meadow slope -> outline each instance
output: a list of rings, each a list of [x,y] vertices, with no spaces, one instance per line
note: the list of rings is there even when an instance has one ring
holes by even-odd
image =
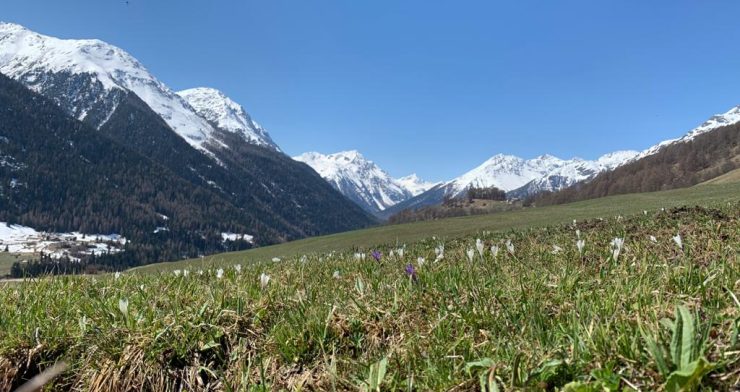
[[[589,202],[560,209],[529,212],[528,219],[475,217],[458,226],[445,221],[445,237],[411,231],[424,225],[379,228],[405,234],[404,244],[383,245],[362,251],[311,252],[273,262],[250,257],[250,262],[210,268],[203,265],[161,272],[149,270],[95,277],[58,277],[0,286],[0,390],[9,390],[58,360],[71,366],[53,385],[54,390],[127,391],[152,390],[255,391],[280,390],[455,390],[559,390],[570,391],[641,390],[729,390],[740,383],[740,267],[740,205],[731,187],[706,187],[692,192],[642,195],[637,199],[612,198],[610,203]],[[513,229],[490,225],[500,220],[529,228]],[[376,244],[391,242],[370,231]],[[364,238],[361,232],[351,234],[351,239]],[[701,203],[707,207],[672,205]]]
[[[488,215],[472,216],[396,225],[389,225],[311,238],[238,252],[217,254],[200,259],[182,261],[170,263],[159,263],[137,268],[138,271],[151,272],[201,266],[227,265],[270,260],[275,257],[285,258],[321,252],[356,250],[367,250],[376,246],[408,243],[435,236],[444,239],[451,239],[473,234],[481,230],[498,231],[527,228],[569,222],[574,220],[632,214],[649,210],[685,205],[698,205],[719,204],[740,200],[740,182],[728,181],[717,185],[700,185],[692,187],[667,191],[621,195],[561,205],[527,209]]]

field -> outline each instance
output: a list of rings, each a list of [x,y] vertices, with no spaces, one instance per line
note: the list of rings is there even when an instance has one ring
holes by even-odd
[[[3,252],[0,252],[0,277],[7,275],[9,273],[13,263],[18,260],[15,254]]]
[[[496,214],[465,217],[397,225],[391,225],[307,239],[245,251],[214,255],[202,259],[150,265],[136,269],[145,272],[190,268],[198,268],[219,265],[243,264],[256,261],[268,261],[275,257],[286,258],[307,254],[328,252],[340,250],[367,249],[378,246],[388,246],[413,242],[434,236],[444,239],[452,239],[474,234],[480,230],[499,231],[536,227],[598,217],[608,217],[639,213],[643,211],[685,205],[697,205],[718,204],[740,200],[740,182],[736,181],[713,185],[706,185],[660,192],[622,195],[557,206],[521,210]]]
[[[740,271],[737,258],[740,247],[740,193],[736,186],[710,186],[658,194],[630,195],[560,207],[489,216],[373,229],[213,258],[208,261],[166,264],[171,270],[140,269],[115,276],[54,278],[4,286],[0,292],[0,390],[11,390],[24,379],[57,361],[65,361],[70,369],[54,382],[55,390],[227,390],[409,390],[556,390],[579,391],[637,390],[729,390],[740,383]],[[673,207],[700,203],[707,207]]]

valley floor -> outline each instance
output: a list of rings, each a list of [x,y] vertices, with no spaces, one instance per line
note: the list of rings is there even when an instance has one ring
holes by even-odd
[[[0,284],[0,390],[9,390],[56,361],[65,360],[71,368],[52,386],[57,390],[479,390],[543,390],[596,391],[626,389],[679,391],[700,385],[703,390],[729,390],[740,383],[740,266],[737,259],[740,246],[740,193],[727,193],[729,188],[710,187],[666,196],[637,195],[549,210],[448,221],[434,238],[429,234],[437,223],[419,234],[412,231],[426,226],[387,227],[351,234],[355,240],[365,233],[379,246],[358,251],[342,248],[342,235],[334,236],[337,251],[321,251],[318,246],[304,256],[295,244],[283,253],[271,252],[282,261],[262,261],[249,252],[219,264],[168,264],[179,269],[160,272],[129,271],[116,276],[49,278],[17,284]],[[403,239],[392,243],[380,233],[405,233]],[[513,223],[509,229],[494,223],[500,221]]]

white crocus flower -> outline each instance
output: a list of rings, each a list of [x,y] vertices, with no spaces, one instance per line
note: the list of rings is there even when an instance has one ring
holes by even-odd
[[[673,240],[677,245],[680,249],[683,249],[682,239],[679,232],[677,235],[672,237]]]
[[[435,247],[435,256],[436,254],[435,262],[437,262],[443,259],[444,257],[444,245],[442,244],[438,245],[440,246]]]
[[[242,268],[241,264],[236,264],[234,267],[234,268],[238,275],[241,272]]]
[[[332,277],[335,279],[339,279],[340,277],[340,272],[337,270],[336,269],[333,273]]]
[[[618,258],[619,254],[620,254],[624,244],[624,239],[622,238],[614,238],[611,242],[613,259],[616,261]]]
[[[499,246],[495,245],[492,245],[490,249],[491,253],[493,258],[496,258],[499,252]]]
[[[177,269],[178,270],[174,270],[173,272],[176,277],[179,277],[180,276],[182,272],[181,270]]]
[[[576,231],[576,235],[579,240],[581,238],[581,234],[580,230],[577,229]]]
[[[553,245],[553,249],[551,253],[555,255],[560,253],[563,249],[559,246],[557,245]]]
[[[114,277],[116,280],[120,278],[121,277],[121,273],[119,272],[115,272]]]
[[[475,252],[472,248],[467,250],[467,256],[469,261],[472,262],[474,257]]]
[[[583,254],[583,252],[585,245],[585,240],[581,239],[580,239],[576,241],[576,245],[580,254]]]
[[[507,239],[506,243],[505,244],[509,253],[513,255],[515,251],[514,245],[513,244],[510,239]]]
[[[404,248],[399,248],[397,249],[397,253],[399,257],[399,258],[403,258],[404,256]]]
[[[186,269],[184,270],[183,271],[183,276],[185,277],[189,276],[190,272],[190,271]]]
[[[124,316],[128,316],[128,300],[124,298],[120,299],[119,300],[118,306],[120,311]]]
[[[481,258],[484,256],[484,252],[485,250],[483,241],[479,240],[481,239],[476,239],[476,248]]]
[[[359,253],[355,253],[354,256],[355,261],[360,261],[361,259],[361,254]]]
[[[656,237],[654,235],[650,235],[649,237],[651,242],[656,243],[658,242]]]
[[[422,267],[425,263],[426,262],[424,258],[425,257],[418,257],[417,259],[417,263],[419,267]]]
[[[264,273],[262,273],[259,278],[260,282],[261,289],[265,289],[271,279],[270,276]]]
[[[222,268],[218,268],[216,272],[216,277],[219,279],[223,278],[224,274],[224,270]]]
[[[278,257],[273,257],[272,260],[272,262],[279,262],[282,260]]]
[[[200,276],[204,275],[204,271],[201,269],[200,268],[197,272],[199,276],[200,274]]]

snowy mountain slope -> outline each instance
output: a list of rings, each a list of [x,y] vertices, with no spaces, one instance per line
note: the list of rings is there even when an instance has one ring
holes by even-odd
[[[420,180],[415,175],[404,177],[403,181],[396,180],[370,160],[368,160],[357,151],[352,150],[327,155],[314,152],[309,152],[293,158],[296,160],[307,164],[344,195],[358,204],[364,209],[375,214],[389,207],[414,196],[414,192],[418,193],[431,185]]]
[[[659,143],[643,151],[631,159],[630,161],[635,161],[645,157],[656,153],[663,148],[672,144],[686,142],[692,140],[698,136],[721,127],[733,124],[740,122],[740,105],[739,105],[722,114],[718,114],[713,116],[703,123],[690,131],[680,138],[667,140]]]
[[[396,182],[400,184],[404,188],[410,192],[414,196],[420,194],[430,189],[439,184],[440,183],[434,183],[422,180],[414,173],[413,174],[396,179]]]
[[[239,135],[247,142],[280,151],[279,147],[275,143],[265,129],[252,119],[242,106],[232,100],[220,91],[212,88],[195,88],[177,92],[195,111],[199,115],[221,129],[231,133]]]
[[[179,135],[195,148],[207,151],[209,142],[212,146],[224,147],[214,136],[215,130],[207,120],[199,115],[184,99],[154,77],[140,62],[123,50],[99,40],[64,40],[39,34],[16,24],[0,22],[0,72],[21,82],[33,90],[54,99],[59,105],[75,117],[97,127],[103,125],[112,114],[127,90],[133,92],[149,106]]]

